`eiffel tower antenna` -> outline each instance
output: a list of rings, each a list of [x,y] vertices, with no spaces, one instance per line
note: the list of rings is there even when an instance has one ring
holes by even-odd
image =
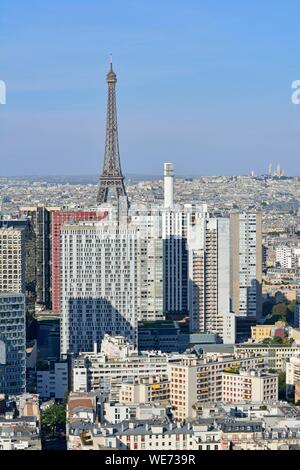
[[[97,204],[102,204],[108,202],[108,194],[113,191],[115,195],[119,211],[120,202],[122,197],[122,206],[128,210],[129,206],[129,203],[124,183],[124,178],[121,169],[119,150],[117,118],[116,99],[116,86],[117,78],[112,66],[112,55],[110,55],[110,69],[107,75],[106,79],[108,86],[107,114],[106,129],[105,151],[103,168],[99,183],[97,198]]]

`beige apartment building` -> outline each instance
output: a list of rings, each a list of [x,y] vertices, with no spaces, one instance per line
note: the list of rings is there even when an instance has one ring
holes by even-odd
[[[229,219],[202,217],[198,217],[193,225],[188,226],[187,248],[188,250],[188,273],[189,277],[188,288],[188,300],[190,323],[191,331],[200,332],[208,331],[218,334],[226,342],[227,336],[224,331],[224,317],[229,314],[230,310],[230,228]],[[229,335],[235,343],[235,330],[234,333]]]
[[[221,401],[222,397],[222,375],[225,369],[233,367],[251,369],[251,368],[260,369],[266,367],[266,361],[264,357],[249,357],[238,358],[226,355],[202,360],[194,359],[184,359],[179,363],[168,364],[168,377],[170,384],[170,402],[173,409],[174,417],[179,421],[187,419],[195,416],[197,404],[210,401]]]
[[[225,402],[241,403],[246,402],[257,403],[272,400],[277,400],[278,396],[278,374],[262,373],[252,369],[251,371],[235,370],[231,371],[224,371],[222,375],[222,401]]]
[[[170,383],[170,400],[175,418],[180,421],[192,416],[193,412],[193,408],[197,402],[199,397],[202,392],[205,392],[205,397],[208,392],[208,388],[206,383],[204,383],[202,389],[198,388],[197,377],[199,380],[199,388],[201,384],[201,373],[197,374],[197,359],[190,360],[184,360],[179,364],[168,367],[168,375]],[[205,371],[205,378],[207,375]]]
[[[134,381],[130,382],[126,382],[121,384],[120,393],[120,402],[125,404],[140,403],[163,402],[168,402],[170,397],[170,388],[168,380],[163,380],[161,376],[154,377],[140,378]]]
[[[257,325],[255,326],[251,326],[251,339],[255,341],[262,341],[263,339],[271,337],[272,329],[273,331],[274,327],[273,325]]]
[[[250,344],[248,345],[244,344],[242,345],[238,345],[234,347],[234,353],[241,357],[245,355],[251,354],[259,357],[263,355],[266,356],[266,359],[270,368],[285,371],[286,363],[291,357],[296,356],[294,357],[300,356],[300,347],[294,345],[290,346],[286,345],[271,345],[271,346],[259,344]]]
[[[286,391],[287,399],[293,401],[296,405],[299,401],[299,395],[300,373],[300,357],[291,357],[286,363]]]
[[[0,228],[0,292],[10,292],[25,293],[25,234],[23,229],[15,229],[9,226],[9,228]]]
[[[276,321],[274,325],[259,325],[251,326],[251,339],[257,342],[261,341],[267,338],[273,337],[277,329],[286,328],[286,326],[285,322],[280,321]]]

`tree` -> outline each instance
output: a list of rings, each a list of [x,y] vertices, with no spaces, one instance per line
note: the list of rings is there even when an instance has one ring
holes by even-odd
[[[283,344],[288,346],[292,346],[294,342],[294,339],[293,338],[289,338],[285,337],[286,338],[283,338],[282,342]]]
[[[267,319],[269,324],[273,324],[277,322],[279,320],[284,322],[289,325],[293,325],[294,319],[295,301],[290,301],[292,302],[273,304],[272,308],[270,303],[266,303],[266,306],[264,311],[267,316]],[[271,307],[271,312],[270,310]]]
[[[274,305],[272,309],[272,315],[278,315],[283,316],[285,317],[287,313],[288,307],[287,305],[283,303],[279,303],[279,304]]]
[[[277,336],[274,336],[272,340],[272,342],[274,345],[278,344],[282,344],[282,342],[283,342],[281,337]]]
[[[286,398],[286,373],[282,371],[280,371],[278,375],[278,398],[281,400],[285,400]]]
[[[60,430],[65,428],[66,420],[66,407],[65,403],[55,403],[49,407],[44,411],[43,411],[41,420],[43,428],[47,431],[49,431],[54,435],[56,430]]]
[[[262,341],[262,344],[266,345],[270,345],[272,341],[271,337],[266,337],[268,338],[264,338]]]

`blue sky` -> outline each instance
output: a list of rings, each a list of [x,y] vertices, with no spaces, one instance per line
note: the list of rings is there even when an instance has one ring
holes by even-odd
[[[161,174],[164,161],[173,161],[178,175],[246,174],[253,170],[259,173],[265,172],[269,163],[281,163],[288,174],[299,175],[300,135],[300,107],[291,103],[291,82],[300,78],[299,50],[300,46],[300,2],[296,0],[283,1],[273,0],[109,0],[1,0],[0,15],[0,78],[7,84],[7,104],[0,107],[0,175],[59,175],[98,174],[102,168],[106,104],[106,87],[105,76],[108,68],[109,54],[113,54],[114,67],[118,77],[117,94],[120,148],[123,172],[127,174]]]

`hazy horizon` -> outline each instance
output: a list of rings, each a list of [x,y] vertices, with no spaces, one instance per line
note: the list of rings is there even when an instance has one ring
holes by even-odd
[[[76,178],[89,179],[87,178],[93,179],[98,181],[100,175],[86,174],[38,174],[16,175],[0,175],[0,179],[10,179],[8,178],[17,179],[31,179],[38,178],[36,179],[47,178],[57,179],[62,178],[68,179]],[[201,175],[183,174],[175,174],[174,177],[176,179],[185,179],[183,178],[191,179],[191,178],[195,179],[200,178],[229,177],[253,176],[249,174],[231,174],[233,175],[225,174],[205,174]],[[159,179],[163,180],[163,173],[159,174],[140,174],[124,174],[125,180],[137,178],[140,179],[146,178],[153,179]],[[288,178],[300,178],[300,175],[284,175],[281,179]],[[261,177],[268,176],[266,172],[262,174],[256,174],[252,177]],[[275,175],[274,178],[278,178]]]

